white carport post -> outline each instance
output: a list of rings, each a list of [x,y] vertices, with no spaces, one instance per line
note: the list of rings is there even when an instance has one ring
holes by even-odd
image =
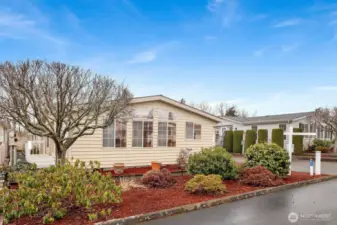
[[[289,131],[283,134],[288,136],[287,150],[288,150],[290,164],[289,169],[289,175],[291,175],[291,166],[292,162],[293,144],[293,135],[300,136],[316,136],[316,133],[307,133],[293,132],[293,125],[290,124],[289,127]],[[317,162],[317,159],[316,160]]]

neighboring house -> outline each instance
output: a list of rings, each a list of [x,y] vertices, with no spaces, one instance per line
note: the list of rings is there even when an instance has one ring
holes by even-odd
[[[0,165],[4,164],[8,164],[10,159],[9,158],[9,154],[10,154],[9,150],[10,140],[15,144],[16,148],[19,152],[24,150],[24,146],[27,141],[32,139],[32,135],[27,132],[24,131],[22,127],[18,126],[15,126],[15,129],[13,128],[14,126],[7,121],[0,120]],[[15,131],[15,135],[16,136],[11,139],[9,138],[9,134],[11,130],[16,130]]]
[[[79,159],[86,162],[97,160],[101,163],[101,168],[111,168],[114,163],[123,163],[127,166],[139,166],[151,164],[151,161],[157,161],[166,164],[170,164],[175,163],[180,150],[186,148],[191,149],[193,153],[200,151],[202,147],[209,147],[215,145],[215,127],[221,120],[220,118],[161,95],[156,96],[140,97],[132,99],[130,105],[133,109],[133,116],[124,120],[118,120],[112,125],[104,129],[99,129],[92,135],[79,138],[67,151],[67,159],[72,160]],[[47,143],[47,152],[55,152],[52,143]]]
[[[245,130],[243,131],[254,129],[252,130],[267,129],[268,131],[268,140],[270,143],[271,139],[272,129],[277,128],[281,128],[285,131],[289,130],[289,125],[291,125],[295,128],[301,128],[304,132],[308,132],[317,133],[316,138],[325,139],[333,139],[332,134],[330,130],[326,127],[322,127],[311,122],[310,118],[314,115],[314,112],[303,112],[299,113],[293,113],[276,115],[272,115],[252,117],[243,118],[241,117],[221,117],[222,121],[217,126],[217,145],[222,145],[223,135],[226,130]],[[306,148],[307,146],[314,137],[304,137],[304,144]],[[285,137],[285,141],[287,141],[286,136]]]

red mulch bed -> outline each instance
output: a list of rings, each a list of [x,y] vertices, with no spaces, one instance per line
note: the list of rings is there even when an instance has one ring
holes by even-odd
[[[121,174],[117,174],[112,170],[104,171],[100,171],[104,174],[112,173],[112,176],[133,176],[142,175],[146,173],[148,171],[152,169],[151,166],[145,166],[143,167],[135,167],[125,168],[123,173]],[[161,169],[162,168],[167,168],[171,173],[180,172],[181,172],[181,170],[178,165],[171,164],[173,165],[168,164],[166,165],[162,165]]]
[[[184,192],[184,184],[192,177],[188,176],[179,176],[174,178],[176,178],[177,182],[173,187],[166,189],[136,189],[123,193],[123,203],[119,205],[104,205],[96,206],[97,209],[112,208],[112,215],[106,218],[100,218],[99,221],[102,221],[110,219],[119,218],[146,213],[162,210],[188,204],[200,202],[216,198],[244,193],[264,188],[238,184],[238,181],[224,181],[224,183],[227,187],[228,192],[226,194],[219,196],[214,196],[210,195],[206,196],[198,195],[192,195]],[[74,225],[93,224],[94,222],[88,221],[86,212],[78,210],[75,210],[61,220],[55,222],[54,224],[61,225]],[[326,175],[311,177],[308,173],[296,172],[292,172],[292,176],[284,178],[284,180],[287,184],[321,177]],[[41,224],[41,218],[32,218],[26,217],[20,219],[17,224],[23,225],[26,224]]]

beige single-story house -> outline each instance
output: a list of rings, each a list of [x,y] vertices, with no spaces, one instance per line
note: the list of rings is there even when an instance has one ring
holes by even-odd
[[[122,121],[117,121],[112,125],[104,129],[99,129],[95,131],[93,135],[80,137],[67,151],[67,158],[72,161],[78,159],[82,161],[88,162],[92,160],[96,160],[100,162],[102,168],[110,168],[116,163],[123,163],[127,166],[137,166],[150,165],[153,160],[165,164],[171,164],[175,163],[179,153],[182,149],[190,149],[194,152],[198,152],[204,147],[215,146],[215,138],[216,126],[221,120],[220,118],[169,98],[162,95],[138,97],[132,99],[130,106],[133,110],[133,116]],[[46,150],[42,151],[54,156],[53,144],[46,140]],[[46,158],[44,162],[48,161],[52,162],[52,160]],[[29,158],[33,163],[36,158]],[[43,159],[39,156],[40,161],[37,164]]]

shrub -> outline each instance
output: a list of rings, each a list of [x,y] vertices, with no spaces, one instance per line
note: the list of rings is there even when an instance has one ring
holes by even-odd
[[[259,130],[258,131],[258,143],[267,143],[268,141],[268,130],[266,129],[261,129]]]
[[[313,145],[317,147],[319,146],[324,147],[330,148],[332,144],[332,141],[328,140],[314,139],[313,141]]]
[[[188,159],[190,152],[190,150],[186,149],[181,149],[177,158],[176,161],[178,165],[182,171],[186,171],[188,163]]]
[[[236,153],[242,153],[242,147],[243,133],[245,132],[241,131],[234,131],[233,134],[233,152]]]
[[[261,144],[256,144],[250,147],[247,151],[245,156],[247,161],[245,163],[246,167],[254,167],[259,165],[263,166],[269,170],[273,173],[280,176],[286,176],[289,172],[289,164],[290,166],[289,156],[287,151],[276,144],[272,143],[272,144],[263,143]]]
[[[172,176],[169,170],[167,169],[163,169],[161,170],[151,170],[144,174],[142,178],[141,179],[141,183],[149,187],[154,188],[166,188],[170,187],[175,184],[176,181]]]
[[[9,189],[5,188],[0,191],[0,213],[3,213],[5,222],[8,223],[23,216],[39,216],[43,217],[43,222],[48,223],[52,222],[65,216],[70,209],[75,208],[80,208],[88,210],[95,204],[110,203],[117,203],[121,202],[121,190],[116,184],[111,175],[104,176],[95,169],[99,168],[99,162],[90,162],[88,170],[84,162],[76,161],[73,165],[67,162],[63,165],[53,166],[45,169],[24,171],[14,174],[15,178],[19,185],[19,189]]]
[[[223,147],[229,152],[233,152],[233,131],[225,131],[224,140],[224,145]]]
[[[284,181],[263,166],[254,166],[256,167],[249,168],[245,168],[239,178],[240,183],[248,185],[264,187],[269,187],[276,186],[284,184]]]
[[[129,191],[129,190],[137,188],[147,188],[144,185],[140,184],[135,180],[137,179],[131,178],[121,178],[119,184],[120,187],[123,193],[124,192]]]
[[[237,176],[237,169],[236,164],[232,158],[231,154],[224,149],[219,147],[208,148],[202,149],[202,151],[198,153],[195,153],[189,157],[188,172],[193,175],[198,174],[209,175],[213,174],[220,175],[224,179],[235,179]]]
[[[300,154],[303,153],[303,147],[304,149],[303,142],[303,136],[299,135],[294,135],[293,137],[294,151],[296,154]],[[293,128],[293,131],[296,132],[302,132],[302,129],[298,128]]]
[[[218,195],[222,194],[226,191],[226,187],[222,182],[221,176],[217,175],[203,175],[200,174],[196,175],[190,180],[185,184],[185,191],[186,191],[193,194],[207,194]]]
[[[317,151],[321,151],[321,153],[329,153],[330,149],[331,148],[320,146],[319,146],[314,149]]]
[[[272,143],[274,143],[281,147],[282,149],[284,146],[284,133],[283,129],[273,129],[272,132]]]
[[[246,131],[245,142],[245,151],[252,145],[256,144],[256,142],[257,134],[255,130],[248,130]]]

